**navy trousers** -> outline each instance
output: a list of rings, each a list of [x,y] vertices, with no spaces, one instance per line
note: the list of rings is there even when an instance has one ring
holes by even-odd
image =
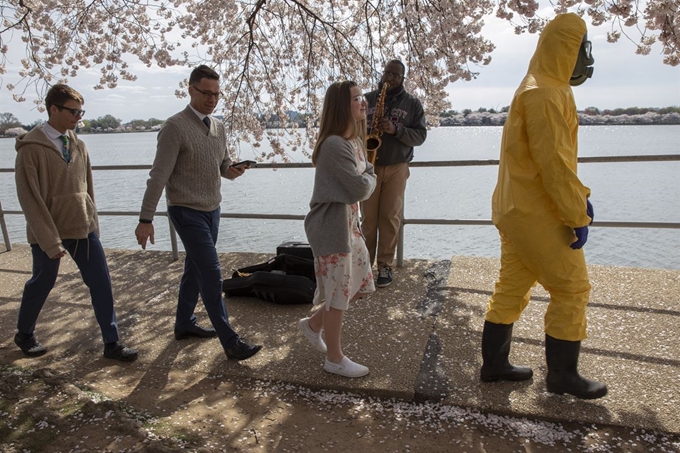
[[[110,276],[103,248],[97,234],[93,232],[88,235],[87,239],[71,239],[63,240],[62,244],[78,266],[83,280],[89,289],[96,319],[100,327],[104,343],[111,343],[119,341],[117,321],[114,306]],[[60,264],[60,259],[52,259],[36,244],[31,244],[33,259],[32,277],[25,285],[20,307],[17,326],[18,332],[24,336],[33,335],[40,312],[56,281]]]
[[[184,246],[186,253],[184,272],[180,283],[178,303],[176,315],[175,328],[179,330],[195,323],[196,319],[194,312],[200,294],[207,313],[224,349],[231,348],[239,337],[229,324],[228,315],[222,294],[222,279],[221,266],[215,245],[217,240],[220,220],[220,208],[210,212],[203,212],[180,206],[168,206],[168,212],[169,216]]]

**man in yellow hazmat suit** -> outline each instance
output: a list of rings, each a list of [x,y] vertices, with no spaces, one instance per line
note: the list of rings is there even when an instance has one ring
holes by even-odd
[[[574,13],[559,15],[547,25],[541,34],[527,74],[514,96],[503,132],[498,179],[492,202],[492,219],[499,231],[501,240],[501,264],[500,273],[487,309],[482,337],[483,364],[480,375],[481,380],[487,382],[502,380],[518,381],[530,379],[533,375],[531,368],[512,365],[508,360],[513,325],[529,302],[532,287],[538,282],[550,293],[550,301],[545,316],[547,375],[547,391],[559,394],[567,393],[583,399],[600,398],[608,392],[605,384],[583,378],[577,370],[581,340],[586,338],[586,307],[591,289],[582,248],[587,239],[588,225],[592,223],[593,210],[588,198],[591,191],[577,178],[577,140],[578,118],[571,85],[579,85],[592,75],[594,62],[585,22]]]

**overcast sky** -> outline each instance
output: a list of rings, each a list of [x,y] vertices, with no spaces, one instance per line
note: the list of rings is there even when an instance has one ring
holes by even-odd
[[[606,33],[611,30],[609,24],[596,28],[588,25],[589,38],[593,45],[593,54],[595,61],[593,77],[580,86],[573,89],[578,109],[593,106],[602,109],[634,107],[657,107],[680,106],[680,67],[673,67],[663,64],[660,45],[654,46],[650,55],[644,56],[635,54],[636,45],[624,38],[614,45],[606,41]],[[453,84],[449,89],[449,97],[454,109],[499,108],[510,104],[514,92],[526,73],[530,59],[534,52],[539,35],[515,35],[513,29],[495,17],[486,19],[485,36],[496,45],[490,65],[479,69],[480,75],[476,80]]]
[[[581,86],[573,89],[579,110],[592,106],[604,109],[635,107],[657,107],[680,106],[680,67],[671,67],[662,63],[661,47],[656,45],[649,56],[635,55],[635,44],[623,38],[618,44],[606,43],[606,32],[611,28],[607,25],[599,28],[589,27],[589,37],[593,44],[593,54],[596,60],[594,76]],[[174,94],[179,82],[191,72],[184,68],[147,68],[139,64],[132,64],[133,71],[139,78],[134,82],[121,81],[117,89],[96,91],[90,88],[96,83],[99,74],[97,68],[83,73],[75,78],[68,82],[85,96],[86,118],[96,118],[109,113],[126,122],[134,119],[165,118],[185,107],[188,99],[177,99]],[[514,92],[526,72],[529,61],[535,49],[538,35],[515,35],[513,29],[504,21],[489,16],[482,34],[496,45],[490,65],[478,68],[479,78],[469,82],[457,82],[448,89],[450,101],[454,110],[470,109],[475,110],[480,107],[499,109],[510,104]],[[0,112],[10,111],[25,124],[47,117],[35,109],[31,98],[25,103],[15,103],[3,84],[16,82],[18,69],[10,67],[7,73],[2,76],[3,87],[0,91]],[[367,91],[374,87],[363,87]]]

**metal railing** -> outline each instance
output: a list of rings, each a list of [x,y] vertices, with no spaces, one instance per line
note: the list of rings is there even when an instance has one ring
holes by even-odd
[[[442,219],[434,219],[402,218],[397,247],[397,267],[403,267],[404,229],[405,225],[454,225],[487,226],[493,225],[492,220]],[[680,161],[680,155],[619,156],[580,157],[578,163],[607,163]],[[597,221],[592,224],[598,227],[680,229],[680,222],[632,222],[610,221]],[[411,162],[409,166],[413,168],[424,167],[453,167],[498,165],[499,160],[454,160],[444,161]],[[304,220],[305,215],[263,214],[222,213],[221,218],[237,219],[290,220]],[[11,244],[5,221],[4,215],[22,215],[23,211],[11,210],[3,210],[0,199],[0,225],[7,251],[11,250]],[[313,168],[311,163],[260,163],[251,169],[264,169]],[[93,171],[138,170],[150,170],[152,165],[117,165],[115,166],[92,166]],[[173,259],[178,260],[179,254],[176,233],[172,223],[168,220]],[[140,216],[140,211],[98,211],[98,216]],[[12,173],[14,169],[0,168],[0,173]],[[154,215],[168,217],[167,211],[159,211]]]

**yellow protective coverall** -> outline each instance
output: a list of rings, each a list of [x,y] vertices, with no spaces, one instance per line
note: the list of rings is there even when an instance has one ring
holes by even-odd
[[[492,201],[492,219],[501,236],[501,264],[500,275],[487,308],[486,321],[498,324],[511,324],[518,320],[530,297],[532,287],[538,282],[550,293],[551,299],[545,315],[545,333],[557,339],[571,341],[586,339],[586,321],[585,310],[591,290],[583,250],[572,250],[569,245],[577,239],[572,228],[587,226],[592,220],[586,215],[586,200],[591,191],[577,178],[577,140],[578,118],[569,80],[574,69],[582,40],[587,31],[585,22],[574,13],[559,15],[547,25],[541,34],[527,74],[514,96],[503,132],[498,178]]]

